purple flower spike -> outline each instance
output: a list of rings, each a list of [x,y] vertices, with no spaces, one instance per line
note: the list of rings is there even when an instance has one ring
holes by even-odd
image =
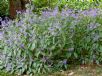
[[[89,15],[93,17],[96,17],[97,15],[97,10],[93,9],[89,11]]]
[[[9,18],[7,17],[5,17],[5,21],[8,22],[9,20]]]
[[[72,17],[76,19],[78,18],[78,15],[76,14],[71,14]]]
[[[47,11],[43,11],[45,12],[42,12],[42,16],[49,17],[51,16],[51,12]]]
[[[89,15],[88,14],[88,11],[86,10],[84,11],[82,11],[81,14],[85,16]]]
[[[93,23],[95,22],[91,23],[90,23],[88,27],[91,31],[92,30],[98,27],[99,26],[101,25],[98,23]]]
[[[0,32],[0,40],[3,39],[3,34],[4,33]]]
[[[73,10],[72,9],[68,9],[66,12],[69,14],[73,13]]]
[[[7,26],[7,23],[4,21],[1,22],[3,27]]]
[[[58,13],[58,7],[56,7],[53,12],[52,15],[52,16],[56,16]]]

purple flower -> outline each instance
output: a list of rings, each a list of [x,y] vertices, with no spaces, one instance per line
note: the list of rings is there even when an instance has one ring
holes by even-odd
[[[66,12],[69,14],[73,13],[73,10],[72,9],[68,9]]]
[[[7,23],[4,21],[1,22],[3,27],[7,26]]]
[[[51,16],[51,12],[47,11],[43,11],[45,12],[42,12],[42,16],[49,17]]]
[[[52,15],[52,16],[56,16],[58,13],[58,7],[57,7],[53,10]]]
[[[64,59],[63,62],[64,65],[68,64],[67,63],[67,59]]]
[[[69,16],[71,14],[69,13],[64,10],[62,10],[61,15],[62,16]]]
[[[23,48],[24,48],[24,44],[21,44],[20,47]]]
[[[98,23],[93,22],[91,23],[90,23],[88,27],[89,27],[90,30],[92,30],[98,27],[99,26],[101,25]]]
[[[16,22],[16,26],[21,26],[25,23],[22,21],[23,20]]]
[[[71,16],[69,15],[73,13],[73,10],[72,9],[68,9],[68,10],[63,9],[61,13],[62,16]]]
[[[82,11],[81,14],[85,16],[89,15],[88,14],[88,11],[86,10],[84,11]]]
[[[9,44],[12,42],[10,40],[6,40],[6,43]]]
[[[24,33],[25,38],[28,34],[27,32],[24,32]]]
[[[21,11],[16,10],[17,14],[21,14]]]
[[[89,16],[96,17],[97,15],[97,10],[93,9],[90,9],[89,12]]]
[[[95,17],[99,14],[97,12],[100,10],[96,9],[89,9],[91,10],[86,10],[81,12],[81,14],[85,16],[90,16]]]
[[[10,63],[9,62],[6,66],[6,70],[9,71],[12,69],[12,64]]]
[[[9,20],[9,18],[7,17],[5,17],[5,22],[8,22]]]
[[[42,16],[48,17],[52,16],[56,16],[58,13],[58,7],[57,7],[52,11],[44,11],[42,12]]]
[[[69,48],[68,51],[70,51],[70,52],[75,50],[73,49],[75,48]]]
[[[33,24],[34,20],[33,22],[33,19],[29,18],[31,19],[28,20],[30,24]]]
[[[0,32],[0,40],[3,39],[3,34],[4,33]]]
[[[25,13],[29,15],[33,13],[32,10],[28,9],[27,9]]]
[[[52,32],[55,30],[53,27],[49,27],[48,30]]]
[[[78,18],[78,14],[74,14],[72,13],[71,15],[72,17],[77,19]]]

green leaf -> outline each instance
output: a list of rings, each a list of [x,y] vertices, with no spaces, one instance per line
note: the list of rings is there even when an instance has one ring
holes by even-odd
[[[34,50],[36,46],[36,44],[34,42],[31,47],[31,50]]]
[[[74,52],[74,56],[77,58],[78,57],[77,53]]]

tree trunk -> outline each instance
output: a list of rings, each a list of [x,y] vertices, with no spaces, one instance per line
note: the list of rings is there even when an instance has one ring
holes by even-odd
[[[15,18],[16,14],[16,11],[21,11],[26,9],[25,6],[28,2],[29,4],[29,0],[9,0],[10,6],[10,16],[12,19]]]

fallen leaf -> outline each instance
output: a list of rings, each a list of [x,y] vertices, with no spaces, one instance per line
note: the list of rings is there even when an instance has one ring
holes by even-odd
[[[67,75],[70,76],[71,76],[75,73],[73,72],[71,72]]]

